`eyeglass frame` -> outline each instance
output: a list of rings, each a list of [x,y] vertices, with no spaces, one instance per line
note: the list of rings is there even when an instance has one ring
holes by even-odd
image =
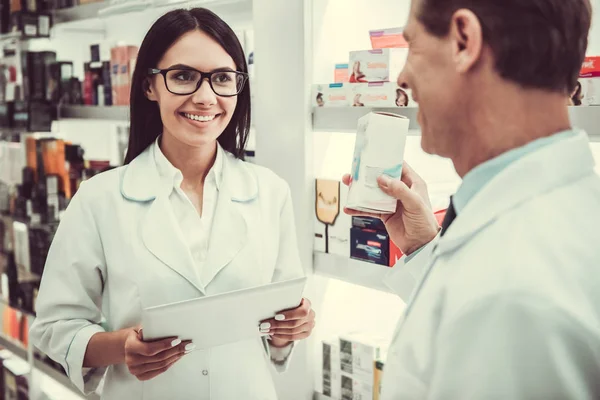
[[[239,95],[243,90],[249,78],[249,74],[241,71],[229,70],[231,69],[218,70],[210,72],[202,72],[193,68],[188,67],[184,68],[180,67],[170,68],[165,69],[153,68],[148,68],[148,74],[152,76],[160,74],[163,76],[166,90],[175,95],[186,96],[193,94],[198,91],[205,79],[208,79],[209,86],[215,95],[222,97],[234,97]],[[194,71],[200,74],[200,78],[195,89],[191,92],[186,94],[176,93],[170,90],[167,83],[167,74],[171,71]],[[223,73],[224,72],[231,72],[242,75],[244,79],[240,89],[237,93],[230,95],[223,95],[216,92],[213,86],[212,79],[212,74]]]

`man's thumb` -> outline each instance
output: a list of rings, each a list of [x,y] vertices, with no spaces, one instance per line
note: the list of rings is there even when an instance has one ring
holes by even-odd
[[[421,207],[422,203],[419,195],[413,192],[405,183],[398,179],[394,179],[385,175],[383,175],[378,178],[379,185],[383,192],[393,197],[401,202],[404,208],[410,211]]]

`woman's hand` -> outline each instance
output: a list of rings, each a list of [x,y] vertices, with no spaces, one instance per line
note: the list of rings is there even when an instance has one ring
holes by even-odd
[[[125,362],[131,374],[141,381],[146,381],[152,379],[168,370],[171,366],[182,358],[186,354],[195,349],[195,346],[189,341],[182,342],[180,339],[174,337],[151,342],[146,342],[142,341],[141,330],[131,329],[128,333],[125,342]]]
[[[284,347],[294,341],[303,340],[310,336],[315,325],[315,312],[311,308],[311,302],[307,299],[303,299],[299,307],[289,310],[281,311],[272,319],[263,321],[260,325],[260,333],[271,335],[271,342],[274,347]]]

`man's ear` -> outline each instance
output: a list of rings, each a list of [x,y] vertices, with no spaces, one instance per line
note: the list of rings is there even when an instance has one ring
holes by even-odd
[[[157,99],[156,95],[153,90],[152,86],[149,79],[145,79],[143,83],[143,88],[145,96],[151,101],[157,101]]]
[[[452,17],[450,31],[449,35],[453,42],[453,58],[457,71],[465,73],[470,70],[480,60],[483,49],[483,35],[481,23],[476,15],[471,10],[461,9],[456,11]]]

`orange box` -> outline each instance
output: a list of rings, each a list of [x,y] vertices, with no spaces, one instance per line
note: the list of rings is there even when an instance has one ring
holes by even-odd
[[[390,29],[376,30],[371,30],[369,33],[372,46],[372,49],[397,48],[408,48],[408,44],[405,39],[403,35],[403,28],[388,28]]]
[[[389,267],[394,267],[395,264],[402,258],[403,254],[403,253],[395,244],[390,237],[389,244]]]
[[[337,83],[345,83],[349,82],[349,66],[346,62],[345,64],[337,64],[335,65],[334,76],[334,82]]]

